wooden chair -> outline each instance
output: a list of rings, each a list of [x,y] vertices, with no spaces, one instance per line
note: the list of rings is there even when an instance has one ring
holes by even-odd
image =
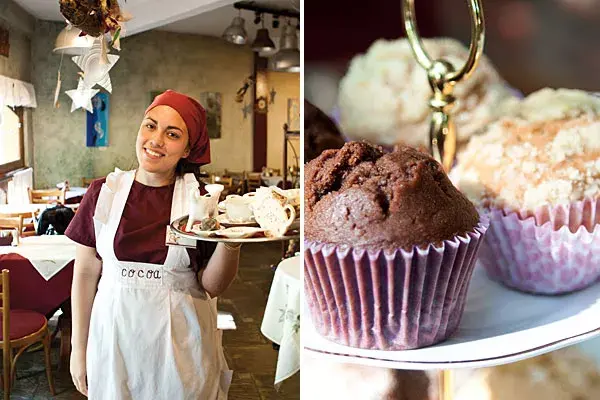
[[[0,229],[4,230],[5,229],[11,229],[15,230],[16,237],[14,239],[17,245],[19,244],[19,240],[23,235],[23,217],[21,216],[8,217],[4,216],[0,216]]]
[[[226,169],[223,176],[232,178],[232,188],[231,190],[232,194],[244,195],[245,191],[245,171],[238,172],[234,171],[230,171]]]
[[[246,184],[247,192],[251,192],[262,186],[263,186],[262,180],[261,173],[257,172],[246,172]]]
[[[82,185],[82,187],[86,188],[90,186],[93,181],[97,179],[98,178],[92,178],[82,177],[81,183]]]
[[[11,388],[14,383],[16,372],[15,364],[24,351],[33,344],[42,343],[45,352],[46,374],[48,380],[50,391],[52,395],[56,394],[52,375],[50,351],[50,334],[45,316],[37,312],[25,310],[10,310],[10,292],[9,271],[5,269],[1,271],[0,296],[2,302],[0,309],[2,316],[2,334],[1,341],[3,356],[3,380],[4,400],[9,400]],[[12,349],[16,350],[16,356],[12,357]],[[18,324],[11,325],[11,321],[18,321]]]
[[[228,177],[217,175],[213,175],[211,178],[211,183],[216,184],[220,184],[224,186],[224,190],[221,194],[222,198],[230,194],[233,194],[234,190],[233,179],[232,177]]]
[[[28,188],[29,199],[31,204],[51,204],[57,202],[65,205],[66,188],[60,189],[55,189],[35,190]]]

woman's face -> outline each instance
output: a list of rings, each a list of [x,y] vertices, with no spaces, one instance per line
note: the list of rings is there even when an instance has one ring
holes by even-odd
[[[189,136],[186,124],[178,112],[169,106],[161,105],[150,110],[145,116],[138,132],[136,143],[136,153],[140,167],[147,172],[154,173],[172,173],[180,159],[189,156]]]

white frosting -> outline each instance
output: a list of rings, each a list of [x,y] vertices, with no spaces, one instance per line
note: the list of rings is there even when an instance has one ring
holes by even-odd
[[[340,83],[338,101],[340,112],[340,125],[344,133],[353,140],[365,140],[384,145],[393,145],[402,142],[413,146],[428,145],[429,137],[430,109],[428,103],[432,93],[425,70],[417,64],[406,38],[392,41],[380,40],[373,43],[366,53],[356,56],[351,63],[348,71]],[[485,125],[498,117],[498,105],[501,101],[511,97],[511,93],[486,57],[482,57],[478,66],[472,75],[468,79],[457,84],[453,93],[457,98],[454,111],[458,140],[463,142]],[[424,44],[433,59],[443,58],[459,69],[468,58],[468,49],[457,41],[450,39],[424,39]]]
[[[600,196],[600,100],[595,96],[581,91],[542,89],[523,100],[520,107],[510,111],[509,115],[488,126],[484,133],[472,139],[465,150],[458,157],[458,164],[453,173],[456,184],[475,204],[484,203],[501,207],[533,209],[546,204],[564,204],[581,200],[585,198]]]

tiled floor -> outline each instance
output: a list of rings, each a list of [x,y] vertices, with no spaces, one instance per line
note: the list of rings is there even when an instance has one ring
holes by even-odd
[[[281,256],[281,243],[244,245],[238,276],[232,285],[220,299],[219,309],[233,313],[237,326],[237,330],[224,332],[224,345],[229,366],[235,371],[229,394],[229,400],[255,399],[260,400],[290,400],[299,399],[300,381],[299,373],[285,381],[277,391],[274,387],[273,382],[278,352],[274,350],[272,345],[260,332],[260,326],[273,274],[271,266],[279,261]],[[86,399],[77,393],[72,383],[68,371],[56,371],[58,359],[58,345],[56,341],[53,348],[55,381],[57,392],[55,398],[50,395],[45,375],[42,351],[24,354],[18,362],[17,381],[12,393],[11,399],[43,400],[48,399]]]

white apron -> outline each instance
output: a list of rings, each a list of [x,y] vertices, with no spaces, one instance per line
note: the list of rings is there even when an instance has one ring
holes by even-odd
[[[200,287],[196,273],[190,266],[189,255],[184,247],[169,246],[164,265],[117,261],[114,251],[114,240],[136,171],[116,171],[108,176],[101,189],[94,215],[97,251],[103,259],[102,273],[92,310],[87,349],[88,392],[90,400],[151,400],[219,400],[226,399],[231,377],[222,349],[221,331],[217,330],[216,299],[211,299]],[[184,178],[177,178],[171,208],[171,221],[183,214],[187,200],[187,188],[197,182],[191,173]]]

